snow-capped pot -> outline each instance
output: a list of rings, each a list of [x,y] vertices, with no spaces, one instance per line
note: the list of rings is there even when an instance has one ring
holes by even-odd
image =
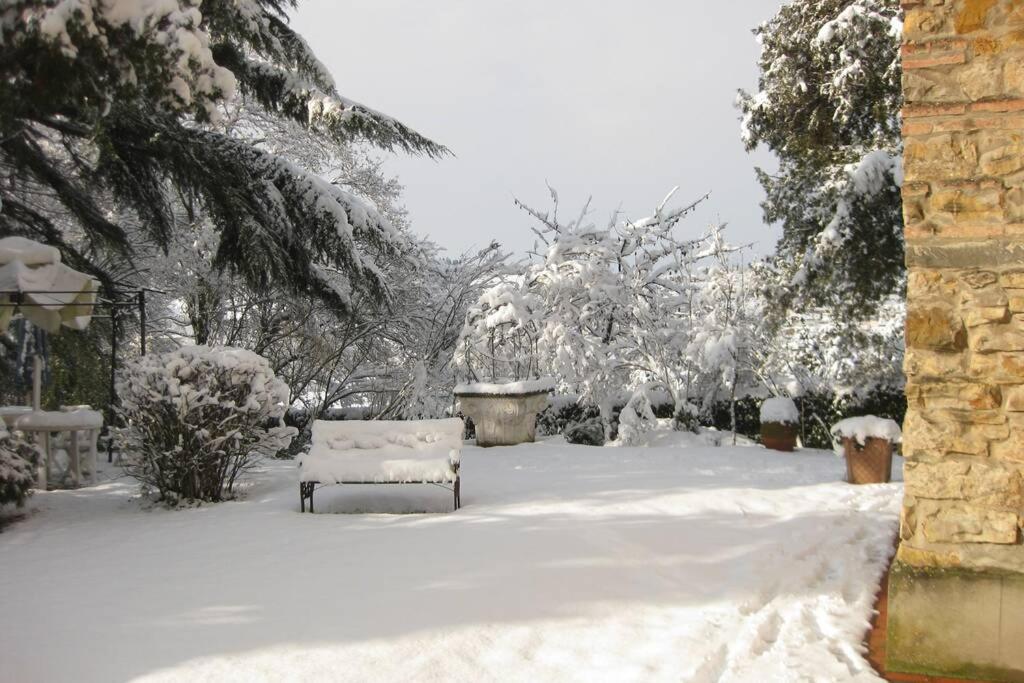
[[[841,447],[847,466],[847,481],[854,485],[887,483],[891,481],[892,459],[894,445],[902,441],[902,434],[899,426],[894,420],[870,416],[864,416],[845,419],[834,425],[830,431],[833,438]]]
[[[491,383],[467,383],[456,386],[454,393],[458,396],[470,395],[475,396],[517,396],[539,394],[547,395],[555,390],[555,381],[551,378],[538,378],[540,379]]]
[[[767,398],[762,404],[760,410],[760,420],[762,424],[767,423],[771,423],[799,425],[799,412],[794,402],[791,398],[783,397]]]
[[[797,444],[799,420],[799,413],[795,404],[792,399],[784,397],[767,398],[762,404],[760,410],[761,434],[762,444],[768,449],[786,452],[791,452],[795,450]]]
[[[555,381],[550,378],[535,379],[509,382],[460,384],[455,389],[455,395],[459,402],[461,412],[472,420],[475,427],[477,445],[485,447],[535,442],[537,414],[548,406],[549,394],[555,387]]]

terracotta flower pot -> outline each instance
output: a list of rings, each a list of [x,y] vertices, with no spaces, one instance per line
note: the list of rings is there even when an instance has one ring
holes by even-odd
[[[844,437],[842,441],[847,467],[848,479],[849,483],[857,485],[887,483],[891,481],[893,445],[889,440],[875,437],[868,438],[862,447],[854,438]]]
[[[761,423],[761,436],[762,444],[768,449],[785,452],[792,452],[796,449],[798,434],[798,426],[793,424],[781,423],[769,423]]]

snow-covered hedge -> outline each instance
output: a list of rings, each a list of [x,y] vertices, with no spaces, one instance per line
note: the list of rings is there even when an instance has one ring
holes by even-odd
[[[760,419],[762,424],[786,424],[795,425],[800,423],[799,412],[793,400],[789,398],[781,397],[767,399],[762,403],[760,411]]]
[[[117,387],[126,428],[121,430],[122,443],[126,451],[129,473],[159,492],[162,499],[179,498],[218,501],[231,494],[236,479],[265,455],[271,455],[288,445],[297,430],[282,425],[289,393],[287,386],[275,376],[266,359],[249,351],[227,347],[190,346],[162,354],[149,355],[128,363],[121,375]]]
[[[30,490],[34,484],[34,473],[33,460],[38,456],[31,446],[11,435],[0,421],[0,505],[11,504],[22,506],[27,498]]]
[[[902,433],[900,427],[894,420],[869,415],[858,417],[849,418],[839,422],[832,427],[831,434],[836,441],[847,438],[855,440],[861,446],[865,445],[868,439],[873,438],[886,440],[894,444],[902,442]]]

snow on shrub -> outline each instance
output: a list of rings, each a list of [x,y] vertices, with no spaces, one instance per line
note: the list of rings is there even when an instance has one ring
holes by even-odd
[[[581,422],[574,423],[564,429],[564,437],[567,443],[580,445],[595,446],[603,446],[606,441],[604,424],[600,417],[594,417]]]
[[[657,426],[657,419],[653,409],[652,397],[654,386],[650,385],[645,385],[632,394],[619,416],[618,435],[617,444],[624,446],[634,446],[640,444],[643,437]]]
[[[120,413],[128,427],[119,431],[128,458],[127,471],[145,485],[158,491],[162,500],[179,498],[218,501],[231,494],[235,481],[261,458],[287,447],[297,430],[282,423],[290,391],[283,381],[276,378],[267,360],[249,351],[227,347],[188,346],[165,354],[146,355],[127,364],[116,385],[121,402]]]
[[[894,444],[901,442],[902,436],[900,427],[894,420],[868,415],[869,416],[856,417],[845,419],[834,425],[830,431],[835,441],[839,441],[847,438],[855,440],[860,446],[864,446],[869,438],[874,438],[886,440]]]
[[[795,404],[792,399],[783,397],[766,399],[762,404],[760,411],[760,420],[762,424],[789,424],[794,425],[799,424],[799,413]]]
[[[13,504],[19,507],[24,504],[35,481],[33,464],[37,456],[33,447],[10,434],[0,421],[0,505]]]

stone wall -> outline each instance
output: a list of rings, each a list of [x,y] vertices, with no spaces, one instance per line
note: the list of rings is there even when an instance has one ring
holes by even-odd
[[[905,491],[900,548],[890,576],[888,670],[1001,681],[1024,681],[1024,547],[1021,536],[1024,519],[1024,0],[904,0],[905,180],[903,189],[908,271],[907,352],[908,412],[904,427]]]
[[[905,182],[903,187],[908,269],[907,373],[909,409],[905,425],[906,489],[899,560],[911,566],[1024,571],[1022,528],[1024,521],[1024,0],[904,0]]]

